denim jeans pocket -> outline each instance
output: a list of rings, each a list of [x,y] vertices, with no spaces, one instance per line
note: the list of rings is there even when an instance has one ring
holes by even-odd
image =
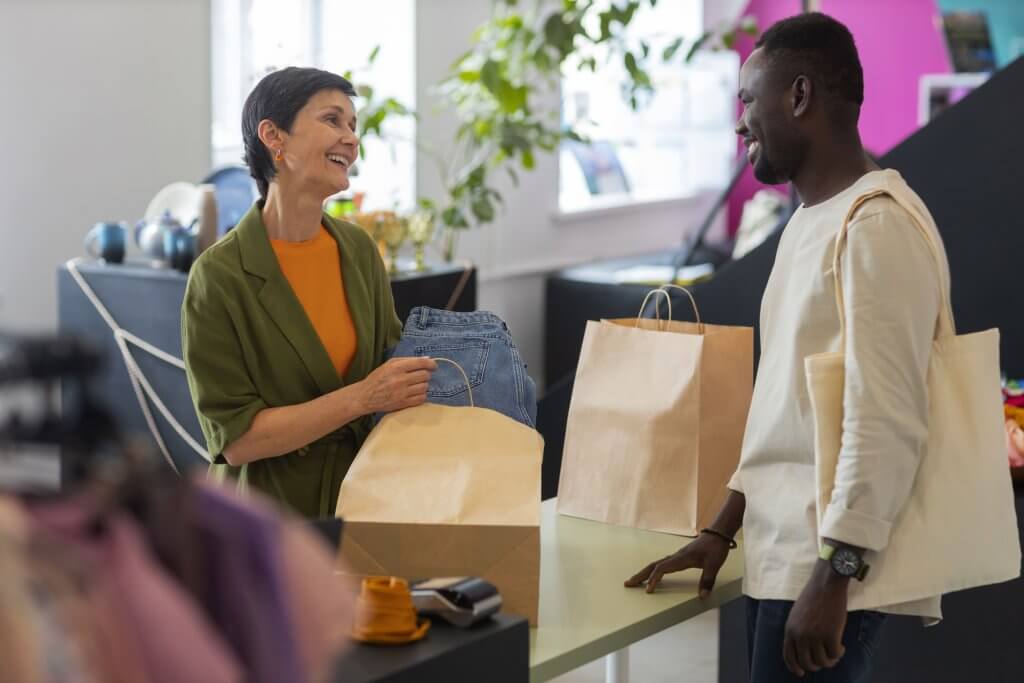
[[[485,340],[466,339],[456,341],[449,338],[440,338],[435,340],[429,339],[416,340],[412,355],[448,359],[458,363],[466,374],[470,387],[475,388],[482,384],[485,380],[487,362],[490,343]],[[431,378],[428,390],[428,398],[451,398],[467,391],[466,380],[457,368],[448,363],[441,362]]]
[[[868,657],[872,657],[876,654],[880,642],[884,624],[886,620],[886,615],[875,611],[862,611],[860,614],[860,621],[858,631],[858,641],[863,648]]]

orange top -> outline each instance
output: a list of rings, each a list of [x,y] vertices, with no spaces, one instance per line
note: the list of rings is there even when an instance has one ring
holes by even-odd
[[[346,297],[338,244],[323,226],[313,239],[301,242],[271,240],[271,244],[283,273],[310,320],[340,376],[347,371],[357,349],[357,336]]]

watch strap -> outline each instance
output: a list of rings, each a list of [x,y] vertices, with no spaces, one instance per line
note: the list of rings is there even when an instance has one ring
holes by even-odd
[[[820,547],[819,552],[819,558],[831,564],[831,560],[838,548],[837,546],[823,542]],[[871,566],[864,562],[862,557],[860,565],[856,574],[850,577],[862,582],[866,577]]]

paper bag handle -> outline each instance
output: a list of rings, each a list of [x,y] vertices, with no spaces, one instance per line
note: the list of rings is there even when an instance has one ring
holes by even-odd
[[[664,295],[668,303],[669,316],[667,320],[672,321],[671,298],[667,291],[659,287],[658,289],[650,290],[645,297],[639,309],[634,327],[638,329],[645,308],[651,296],[656,294],[660,294]],[[655,308],[655,315],[658,322],[658,330],[662,332],[660,310],[660,301]]]
[[[679,285],[670,283],[666,283],[659,288],[663,291],[670,288],[682,290],[687,295],[691,302],[695,315],[700,335],[704,333],[704,324],[702,323],[698,307],[695,299],[689,289]],[[671,299],[669,296],[668,300],[669,304],[670,318],[671,320]]]
[[[687,288],[673,284],[665,284],[657,289],[649,291],[642,303],[636,319],[635,327],[638,327],[644,310],[650,297],[655,294],[659,293],[664,294],[667,302],[668,312],[668,322],[673,321],[673,317],[671,297],[667,290],[669,288],[673,288],[681,290],[689,297],[695,313],[699,334],[704,334],[704,325],[701,321],[699,310],[695,300],[692,294]],[[660,310],[660,305],[655,307],[655,314],[659,324],[657,329],[662,332]]]
[[[473,396],[472,388],[467,374],[460,364],[453,360],[441,357],[435,357],[431,359],[437,362],[446,362],[455,366],[462,375],[466,383],[470,407],[475,407]]]

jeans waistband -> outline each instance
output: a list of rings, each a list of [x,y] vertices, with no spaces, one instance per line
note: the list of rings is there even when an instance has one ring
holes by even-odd
[[[430,328],[443,328],[447,331],[467,331],[471,330],[492,331],[507,333],[507,326],[499,317],[488,311],[461,312],[440,310],[427,307],[416,307],[410,312],[405,325],[405,332],[421,332],[426,331]]]

